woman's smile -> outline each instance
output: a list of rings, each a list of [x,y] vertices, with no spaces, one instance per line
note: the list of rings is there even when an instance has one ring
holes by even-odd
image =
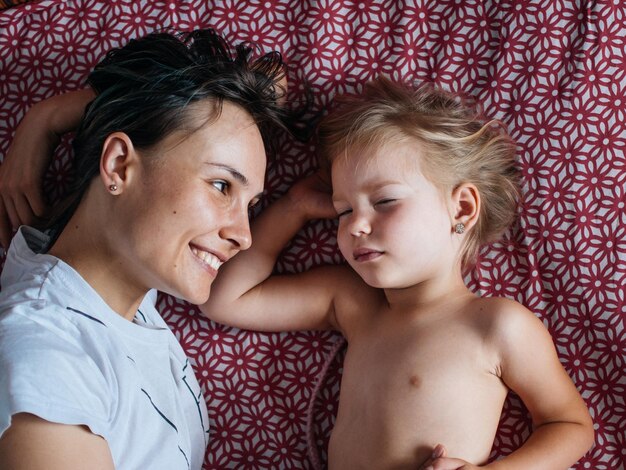
[[[196,258],[201,261],[204,266],[208,268],[213,276],[216,276],[219,269],[224,262],[224,256],[217,255],[190,244],[191,251]]]

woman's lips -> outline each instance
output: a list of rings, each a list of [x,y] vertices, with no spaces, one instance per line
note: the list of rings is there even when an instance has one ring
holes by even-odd
[[[202,266],[214,276],[216,276],[219,269],[223,263],[225,258],[223,255],[214,253],[200,247],[196,245],[190,244],[190,248],[192,253],[197,260],[202,264]]]

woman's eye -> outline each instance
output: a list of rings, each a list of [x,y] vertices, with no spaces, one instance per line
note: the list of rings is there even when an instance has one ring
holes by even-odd
[[[389,198],[385,199],[382,199],[376,202],[375,205],[382,205],[394,202],[397,201],[394,199]]]
[[[217,189],[217,190],[223,193],[225,193],[229,186],[227,182],[222,180],[215,180],[210,183]]]

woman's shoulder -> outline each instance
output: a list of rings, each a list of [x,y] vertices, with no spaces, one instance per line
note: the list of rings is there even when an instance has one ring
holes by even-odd
[[[75,352],[83,350],[85,342],[89,342],[89,338],[98,334],[91,334],[89,327],[91,323],[99,324],[103,322],[85,312],[83,307],[72,308],[71,297],[60,292],[46,293],[49,288],[43,283],[26,283],[17,283],[12,289],[3,290],[0,300],[0,333],[3,339],[0,343],[4,343],[5,339],[12,338],[21,343],[32,341],[36,346],[47,349],[54,348]],[[69,301],[63,303],[64,298]]]
[[[86,362],[87,357],[95,355],[89,351],[97,341],[92,337],[97,336],[81,326],[72,317],[83,314],[55,303],[39,299],[27,299],[1,305],[0,310],[0,358],[7,364],[7,368],[14,369],[25,365],[29,368],[38,368],[44,371],[48,369],[52,370],[68,363],[74,365],[78,362]]]
[[[80,334],[73,334],[71,329],[63,331],[61,326],[70,324],[63,319],[63,311],[55,305],[44,305],[40,302],[25,302],[3,311],[0,318],[0,362],[2,369],[0,376],[0,396],[11,398],[0,400],[0,433],[10,425],[10,416],[18,412],[28,412],[54,422],[70,422],[79,418],[84,421],[88,418],[95,427],[103,426],[110,413],[110,398],[114,384],[107,380],[104,372],[80,344]]]

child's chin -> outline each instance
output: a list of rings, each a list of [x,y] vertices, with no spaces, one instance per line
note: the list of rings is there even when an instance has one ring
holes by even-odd
[[[410,286],[410,284],[404,285],[403,283],[402,285],[397,282],[391,282],[390,280],[378,279],[368,279],[362,278],[367,285],[373,288],[390,290],[397,289],[403,289]]]
[[[388,283],[386,283],[381,280],[377,279],[367,279],[362,277],[362,278],[367,285],[373,288],[381,289],[385,289],[392,288],[394,287],[388,285]]]
[[[382,289],[390,289],[397,287],[390,284],[393,284],[387,280],[381,279],[378,277],[372,275],[366,271],[365,273],[359,270],[357,266],[350,265],[357,274],[364,282],[364,283],[373,288]]]

